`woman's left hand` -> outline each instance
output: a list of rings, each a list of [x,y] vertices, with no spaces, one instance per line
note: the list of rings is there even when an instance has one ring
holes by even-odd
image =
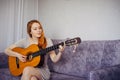
[[[65,51],[64,50],[65,46],[63,46],[59,45],[59,52]]]

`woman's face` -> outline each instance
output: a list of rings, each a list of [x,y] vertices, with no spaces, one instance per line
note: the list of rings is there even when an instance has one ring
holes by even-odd
[[[30,32],[33,38],[34,37],[39,38],[40,37],[42,32],[42,28],[39,23],[33,23],[31,28],[31,32]]]

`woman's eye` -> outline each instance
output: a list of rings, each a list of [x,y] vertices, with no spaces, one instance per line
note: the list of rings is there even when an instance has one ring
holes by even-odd
[[[33,30],[38,30],[36,28]]]

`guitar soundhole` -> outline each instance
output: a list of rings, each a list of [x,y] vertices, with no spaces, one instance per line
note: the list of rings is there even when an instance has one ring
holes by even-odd
[[[19,60],[16,56],[16,63],[18,69],[19,67]]]

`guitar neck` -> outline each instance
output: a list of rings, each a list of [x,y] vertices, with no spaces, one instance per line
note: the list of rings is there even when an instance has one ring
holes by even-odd
[[[47,52],[48,54],[48,52],[59,48],[59,45],[63,46],[66,45],[64,46],[69,46],[77,44],[81,42],[81,39],[78,37],[68,40],[64,41],[66,42],[62,42],[53,46],[43,49],[40,49],[42,50],[35,52],[36,53],[32,54],[32,58],[33,57],[41,55],[46,55]]]
[[[59,45],[63,46],[64,44],[64,42],[62,42],[60,43],[55,45],[44,49],[40,49],[42,50],[36,52],[33,54],[32,55],[33,57],[41,55],[47,55],[45,54],[51,51],[59,48]]]

